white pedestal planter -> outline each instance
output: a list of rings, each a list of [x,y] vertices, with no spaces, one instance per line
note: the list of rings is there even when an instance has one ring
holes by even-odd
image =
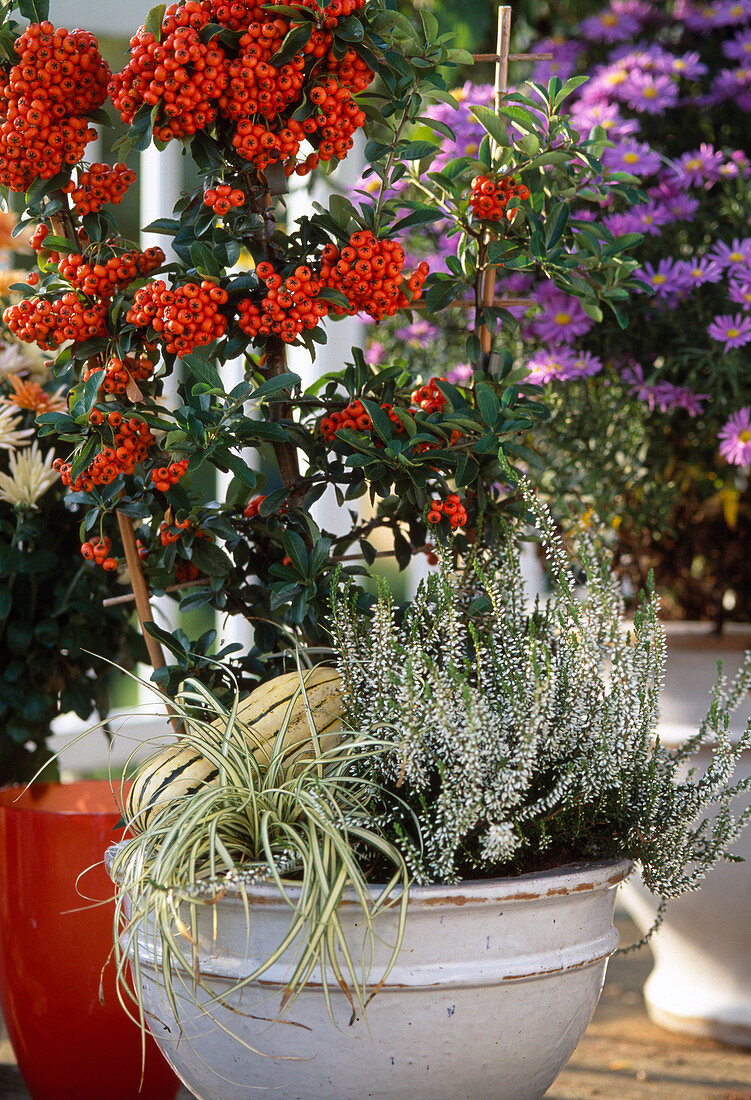
[[[218,1023],[198,1014],[186,995],[179,998],[177,1020],[159,982],[151,942],[141,941],[142,990],[155,1038],[183,1081],[200,1100],[242,1100],[267,1093],[282,1100],[351,1100],[372,1097],[408,1100],[536,1100],[544,1094],[575,1049],[593,1013],[618,936],[612,922],[616,885],[630,872],[628,861],[589,863],[521,878],[412,889],[405,938],[394,969],[367,1009],[367,1019],[355,1018],[343,993],[331,995],[335,1025],[329,1017],[320,988],[311,982],[279,1021],[280,998],[291,960],[285,956],[258,981],[231,1000],[236,1011],[213,1007]],[[239,897],[226,895],[200,914],[200,970],[219,994],[229,982],[249,972],[278,945],[289,923],[289,911],[271,886],[251,888],[249,923]],[[394,938],[395,914],[378,917],[373,974],[380,974]],[[362,959],[363,930],[357,926],[359,909],[345,900],[342,917],[353,959]]]
[[[664,923],[650,941],[656,964],[644,988],[647,1009],[654,1022],[668,1029],[751,1047],[751,830],[744,832],[732,850],[745,859],[746,863],[721,863],[710,872],[699,890],[670,903]],[[669,656],[660,734],[663,743],[674,748],[696,731],[710,704],[710,691],[716,677],[716,662],[719,657],[729,678],[738,670],[751,640],[748,628],[732,628],[718,639],[708,635],[705,625],[668,631]],[[622,890],[623,904],[642,931],[647,931],[654,919],[657,904],[636,875]],[[740,735],[751,712],[751,700],[737,712],[730,729]],[[734,777],[736,781],[751,774],[751,751],[744,754]],[[709,750],[700,750],[691,761],[701,771],[707,769]],[[735,800],[734,811],[742,810],[751,795]]]

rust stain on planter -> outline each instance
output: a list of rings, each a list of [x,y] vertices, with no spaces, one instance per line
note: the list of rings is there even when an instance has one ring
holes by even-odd
[[[462,895],[451,896],[420,899],[420,903],[425,906],[448,905],[462,906],[469,903],[476,902],[485,902],[489,900],[487,897],[467,897]]]

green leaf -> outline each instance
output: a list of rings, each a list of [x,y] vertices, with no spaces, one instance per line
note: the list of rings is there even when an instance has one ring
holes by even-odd
[[[307,576],[308,568],[308,554],[303,540],[300,535],[293,531],[285,530],[282,536],[282,542],[287,554],[290,558],[295,569],[303,576]]]
[[[191,261],[200,273],[215,277],[221,275],[223,268],[221,264],[216,257],[213,250],[206,244],[201,241],[195,241],[190,248],[190,257]]]
[[[251,489],[255,489],[258,482],[258,474],[241,456],[233,454],[227,450],[223,450],[215,455],[216,460],[228,468],[238,480]]]
[[[192,560],[202,573],[208,576],[222,576],[231,572],[233,567],[229,558],[218,546],[206,539],[202,538],[194,541],[192,549]]]
[[[292,28],[285,37],[279,50],[270,60],[270,64],[278,68],[288,63],[296,54],[300,52],[310,39],[313,31],[313,23],[306,22],[301,25]]]
[[[187,368],[192,378],[199,382],[224,392],[223,384],[216,365],[196,353],[189,353],[182,357],[181,361]]]
[[[287,499],[289,492],[286,488],[282,487],[269,494],[267,494],[259,509],[259,515],[264,518],[273,515]]]
[[[478,383],[476,387],[477,403],[479,411],[486,426],[491,429],[495,429],[500,413],[500,402],[495,392],[491,386],[486,383]]]
[[[424,140],[410,141],[399,149],[399,156],[405,160],[420,160],[439,151],[439,146],[433,142]]]
[[[564,202],[559,202],[552,210],[545,226],[545,240],[546,250],[549,251],[556,245],[561,238],[567,226],[569,218],[569,206]]]
[[[472,106],[470,111],[478,120],[483,127],[498,145],[506,147],[510,144],[506,128],[502,119],[493,109],[483,106]]]
[[[49,19],[49,0],[19,0],[18,8],[21,15],[33,23],[39,23]]]
[[[151,33],[157,41],[161,41],[162,23],[166,9],[166,4],[161,4],[151,8],[146,17],[144,24],[144,29],[147,33]]]
[[[301,380],[300,376],[292,372],[286,372],[268,379],[258,386],[250,395],[250,400],[258,400],[269,396],[283,390],[291,389],[295,386],[300,384]]]

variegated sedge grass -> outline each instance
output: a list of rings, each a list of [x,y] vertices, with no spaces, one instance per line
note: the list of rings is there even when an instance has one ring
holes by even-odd
[[[383,741],[349,731],[336,747],[322,751],[307,701],[301,667],[301,687],[288,706],[283,722],[261,764],[252,751],[260,742],[238,717],[238,694],[228,708],[196,680],[187,680],[175,698],[168,698],[151,684],[145,685],[169,706],[179,725],[181,740],[209,759],[220,775],[217,783],[154,807],[143,829],[116,847],[110,869],[117,885],[114,952],[119,995],[127,1011],[143,1026],[139,929],[157,944],[158,976],[171,1009],[179,1020],[178,999],[203,1017],[234,1035],[230,1026],[214,1013],[220,1007],[227,1007],[240,989],[255,982],[289,950],[296,951],[278,1011],[291,1004],[314,973],[333,1020],[332,989],[344,992],[353,1012],[363,1011],[392,968],[403,939],[407,911],[409,875],[400,851],[367,825],[375,786],[368,777],[367,761],[384,749]],[[251,972],[219,993],[211,989],[199,970],[198,907],[209,906],[230,887],[241,898],[247,922],[252,919],[248,887],[259,880],[275,884],[290,909],[290,924],[278,947]],[[386,968],[372,979],[365,961],[373,956],[378,913],[395,906],[399,914]],[[359,905],[364,938],[361,959],[353,958],[341,924],[339,906],[345,892]],[[311,732],[305,755],[290,754],[284,743],[294,703],[302,695]],[[361,861],[366,854],[391,870],[386,883],[370,885]],[[216,934],[217,909],[211,909]],[[121,788],[121,806],[127,803]]]

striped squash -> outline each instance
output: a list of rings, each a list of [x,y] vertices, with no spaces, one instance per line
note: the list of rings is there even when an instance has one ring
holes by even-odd
[[[219,773],[213,763],[189,745],[178,742],[164,747],[150,757],[140,766],[126,800],[126,815],[135,831],[143,831],[151,821],[154,814],[171,801],[217,783]]]
[[[286,722],[286,729],[282,743],[286,754],[312,754],[311,729],[305,701],[302,694],[300,673],[296,670],[279,676],[259,686],[239,705],[238,718],[251,744],[253,752],[260,763],[269,764],[277,736]],[[321,748],[325,750],[336,745],[341,739],[342,714],[344,710],[339,676],[336,670],[319,666],[302,674],[308,704]]]
[[[314,754],[309,719],[302,693],[300,674],[296,670],[277,677],[255,689],[238,707],[237,725],[249,742],[253,753],[261,765],[268,765],[274,753],[277,736],[286,723],[282,746],[290,767]],[[133,830],[142,831],[149,824],[155,812],[171,801],[218,782],[218,769],[194,747],[179,742],[162,748],[140,766],[126,801],[126,811]],[[343,706],[339,676],[335,669],[319,667],[303,673],[305,693],[322,750],[333,747],[340,741]],[[219,731],[223,728],[222,718],[212,723]]]

